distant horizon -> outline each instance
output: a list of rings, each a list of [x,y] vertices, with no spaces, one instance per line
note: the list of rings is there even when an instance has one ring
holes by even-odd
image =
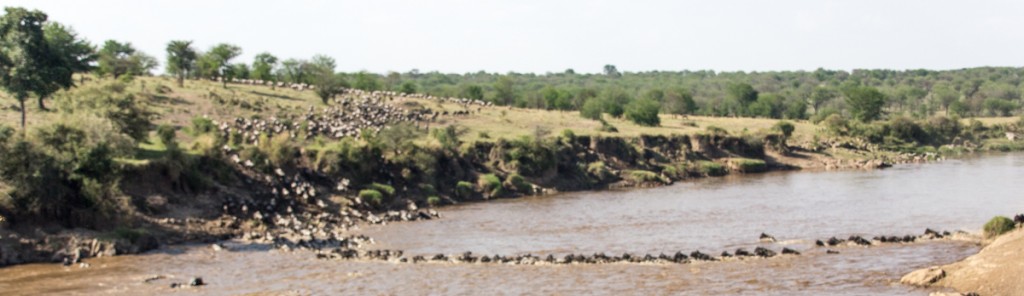
[[[604,64],[614,65],[622,72],[667,72],[712,70],[716,72],[810,72],[819,68],[851,72],[859,69],[912,70],[923,69],[941,71],[988,67],[1023,67],[1024,32],[1024,19],[1016,15],[1024,9],[1024,2],[1002,0],[973,3],[915,0],[894,2],[874,0],[852,2],[800,0],[770,1],[733,0],[706,2],[646,1],[640,4],[609,1],[492,1],[446,0],[429,2],[390,0],[367,2],[344,1],[336,2],[306,1],[284,3],[241,1],[132,1],[10,0],[2,5],[42,10],[53,20],[70,26],[95,45],[109,39],[132,43],[136,48],[164,62],[166,43],[172,40],[193,40],[197,49],[204,51],[221,42],[239,45],[244,53],[232,62],[251,64],[254,55],[266,51],[282,59],[308,59],[318,53],[336,58],[339,72],[404,73],[418,68],[422,73],[560,73],[570,68],[579,73],[600,73]]]

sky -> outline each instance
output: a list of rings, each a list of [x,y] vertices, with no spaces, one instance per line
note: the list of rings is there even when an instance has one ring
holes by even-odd
[[[18,6],[42,10],[53,20],[70,26],[96,45],[108,39],[130,42],[137,48],[163,61],[168,40],[192,40],[201,51],[223,42],[239,45],[244,53],[236,61],[250,63],[256,54],[267,51],[281,58],[309,58],[318,53],[336,58],[338,71],[405,72],[414,69],[449,73],[488,72],[561,72],[570,68],[578,72],[597,73],[608,63],[622,71],[685,70],[742,71],[780,71],[825,69],[951,69],[985,66],[1024,67],[1024,1],[870,0],[829,1],[825,0],[610,1],[596,0],[501,1],[471,0],[402,1],[394,0],[325,1],[107,0],[1,0],[0,6]]]

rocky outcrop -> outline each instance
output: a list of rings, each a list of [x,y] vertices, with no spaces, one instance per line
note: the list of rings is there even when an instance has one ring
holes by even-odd
[[[917,270],[908,274],[901,278],[900,282],[903,284],[923,287],[928,286],[940,280],[946,276],[945,271],[937,267],[929,267],[929,268]]]

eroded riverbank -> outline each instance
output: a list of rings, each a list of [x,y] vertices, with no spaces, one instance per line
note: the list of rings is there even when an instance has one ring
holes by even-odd
[[[377,240],[369,249],[402,249],[407,255],[470,252],[481,255],[596,253],[654,253],[699,250],[715,255],[724,250],[764,246],[777,251],[785,246],[802,252],[801,256],[782,256],[769,259],[682,264],[517,265],[428,263],[420,264],[354,260],[319,260],[309,251],[286,252],[264,248],[227,245],[228,251],[214,251],[206,245],[169,247],[146,255],[88,259],[90,269],[66,268],[56,265],[26,265],[0,269],[0,288],[13,293],[64,292],[131,294],[160,294],[170,291],[169,284],[200,275],[210,284],[190,291],[214,294],[240,294],[271,291],[322,294],[475,294],[483,292],[558,294],[600,293],[615,294],[842,294],[926,295],[928,291],[897,284],[900,276],[917,268],[953,262],[976,252],[978,247],[969,242],[943,241],[838,248],[839,254],[826,254],[826,248],[814,247],[814,240],[830,237],[919,234],[924,228],[977,230],[989,217],[1024,207],[1018,199],[1024,156],[1008,154],[955,160],[929,165],[898,166],[892,170],[778,173],[688,181],[674,186],[626,191],[585,192],[466,204],[445,208],[441,219],[365,227],[358,231]],[[764,231],[777,237],[777,242],[759,242],[757,235]]]

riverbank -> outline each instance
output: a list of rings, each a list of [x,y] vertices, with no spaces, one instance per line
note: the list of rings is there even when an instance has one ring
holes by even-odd
[[[96,170],[72,171],[52,176],[65,179],[63,200],[40,202],[49,192],[31,192],[45,185],[4,186],[24,191],[17,202],[4,200],[0,211],[8,220],[0,231],[0,265],[30,262],[58,262],[83,257],[141,252],[162,245],[237,237],[306,237],[312,234],[341,240],[353,225],[432,218],[423,209],[472,202],[574,191],[662,186],[689,179],[784,170],[874,169],[901,163],[933,161],[943,157],[935,147],[912,141],[922,133],[904,139],[875,130],[893,130],[888,122],[870,126],[843,121],[841,126],[820,126],[807,121],[790,122],[792,130],[776,119],[663,116],[661,127],[640,126],[621,118],[608,118],[604,124],[567,112],[494,106],[481,101],[379,92],[347,91],[325,107],[311,92],[246,85],[223,86],[207,81],[192,81],[180,88],[167,79],[142,77],[130,82],[102,80],[68,92],[66,97],[101,101],[112,95],[130,97],[134,108],[158,111],[151,124],[160,126],[156,132],[142,130],[138,142],[123,139],[132,153],[102,160]],[[926,134],[963,136],[941,148],[948,153],[970,152],[981,142],[998,136],[1010,126],[993,125],[990,130],[979,121],[968,131],[949,119],[923,126],[954,126]],[[60,106],[56,112],[41,112],[29,126],[42,138],[50,127],[84,135],[77,144],[104,154],[103,137],[95,137],[92,130],[77,130],[70,106]],[[62,168],[74,168],[95,163],[77,163],[64,146],[46,146],[60,142],[30,138],[27,142],[43,153],[18,164],[46,166],[54,158]],[[885,137],[876,142],[859,138],[855,130],[876,131],[865,135]],[[79,178],[106,184],[96,191]],[[922,128],[904,120],[900,126]],[[5,146],[17,148],[14,137]],[[147,112],[126,115],[146,117]],[[2,112],[13,118],[17,112]]]
[[[903,282],[907,284],[930,287],[939,287],[950,288],[964,294],[976,293],[972,295],[1020,295],[1024,289],[1024,278],[1020,275],[1024,274],[1024,256],[1021,252],[1024,248],[1024,230],[1018,226],[1017,230],[1005,234],[987,243],[978,253],[955,263],[946,265],[921,269],[905,276]]]

